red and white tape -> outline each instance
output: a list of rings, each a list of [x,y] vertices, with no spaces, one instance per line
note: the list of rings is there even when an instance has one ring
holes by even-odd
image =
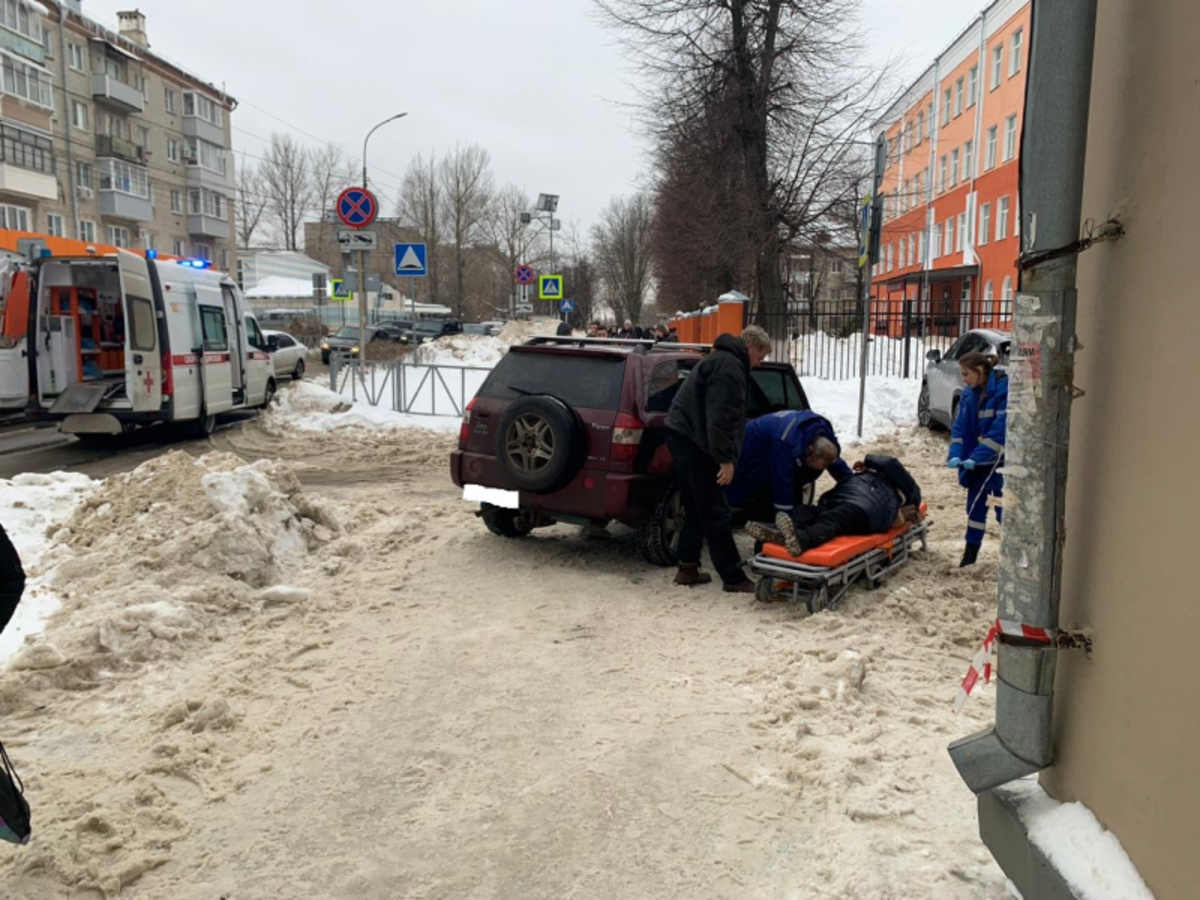
[[[996,653],[996,640],[1000,634],[1018,637],[1043,643],[1052,643],[1054,631],[1030,626],[1016,621],[997,619],[989,629],[981,647],[972,660],[965,676],[958,690],[954,705],[956,715],[962,708],[981,677],[987,684],[991,681],[993,666],[992,660]]]

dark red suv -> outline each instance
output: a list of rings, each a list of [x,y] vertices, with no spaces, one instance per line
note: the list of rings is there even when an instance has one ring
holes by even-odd
[[[560,522],[603,525],[615,520],[637,529],[639,549],[651,564],[674,566],[683,511],[672,473],[673,462],[665,444],[667,412],[680,385],[708,347],[639,341],[538,339],[511,348],[486,380],[464,414],[458,450],[451,455],[451,476],[456,486],[479,485],[508,492],[505,506],[484,502],[479,514],[491,532],[505,537],[522,537],[535,528]],[[753,372],[748,418],[785,409],[809,409],[808,401],[791,364],[767,362]],[[811,488],[800,500],[811,503]]]

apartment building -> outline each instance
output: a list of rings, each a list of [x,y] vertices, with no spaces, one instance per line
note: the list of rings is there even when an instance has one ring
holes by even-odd
[[[119,13],[119,32],[113,32],[84,15],[79,1],[4,0],[0,5],[0,55],[3,67],[0,101],[0,227],[209,260],[226,271],[234,265],[234,185],[230,114],[237,103],[221,90],[149,49],[145,16],[137,10]]]
[[[887,136],[888,154],[882,189],[885,199],[880,258],[872,273],[873,309],[878,311],[876,330],[891,333],[906,327],[926,333],[952,335],[972,326],[1004,327],[1010,322],[1020,254],[1019,155],[1030,29],[1030,0],[997,0],[985,9],[906,91],[877,124],[876,131]]]

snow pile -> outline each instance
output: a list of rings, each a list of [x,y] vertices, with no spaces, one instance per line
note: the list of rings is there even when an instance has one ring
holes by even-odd
[[[900,430],[917,426],[916,409],[920,386],[919,380],[885,377],[867,377],[862,441],[869,442]],[[801,378],[811,409],[830,420],[843,446],[854,443],[857,428],[860,381],[835,381],[813,378]]]
[[[292,580],[311,552],[338,539],[344,532],[335,515],[320,502],[304,494],[295,475],[281,463],[263,460],[247,466],[230,454],[212,453],[195,460],[184,452],[173,452],[142,465],[132,473],[112,477],[89,494],[66,524],[55,529],[43,559],[49,583],[62,599],[63,609],[52,635],[27,644],[12,657],[11,667],[37,673],[24,681],[25,688],[80,690],[93,686],[100,673],[182,655],[184,646],[196,640],[220,640],[233,614],[261,609],[265,602],[259,592]]]
[[[21,474],[10,480],[0,480],[0,520],[19,555],[27,575],[26,590],[14,616],[0,636],[0,661],[4,660],[30,636],[40,633],[45,619],[61,606],[61,601],[39,575],[40,560],[49,542],[48,534],[70,518],[79,504],[99,484],[81,474],[59,472],[51,474]]]
[[[442,338],[419,346],[413,356],[416,363],[428,365],[462,365],[472,367],[494,367],[512,345],[499,337],[461,334]]]
[[[421,428],[444,432],[458,430],[462,419],[456,415],[419,415],[399,413],[392,409],[392,387],[384,389],[378,406],[369,403],[360,388],[354,393],[347,378],[342,395],[314,382],[306,381],[297,382],[279,392],[273,405],[260,416],[259,423],[263,430],[275,437],[350,432],[357,441],[371,436],[384,438],[388,432],[398,428]],[[441,408],[452,409],[447,402]]]
[[[1018,801],[1018,812],[1032,842],[1046,857],[1082,900],[1153,900],[1153,896],[1115,835],[1104,828],[1089,809],[1080,802],[1062,803],[1048,795],[1034,777],[1000,788]]]

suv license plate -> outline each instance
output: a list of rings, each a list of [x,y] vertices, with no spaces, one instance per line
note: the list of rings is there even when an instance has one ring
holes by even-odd
[[[463,500],[471,502],[488,503],[494,506],[510,509],[520,509],[520,495],[518,491],[490,488],[482,485],[468,484],[463,487]]]

